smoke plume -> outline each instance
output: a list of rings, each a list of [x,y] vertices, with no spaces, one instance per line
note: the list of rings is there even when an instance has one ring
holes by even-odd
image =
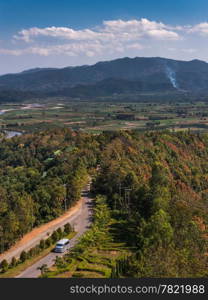
[[[169,79],[174,88],[178,89],[179,88],[177,82],[176,78],[176,74],[175,71],[168,66],[166,68],[166,72]]]

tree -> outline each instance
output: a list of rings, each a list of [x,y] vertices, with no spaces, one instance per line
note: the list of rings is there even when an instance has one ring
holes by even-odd
[[[59,239],[62,238],[63,234],[63,232],[61,228],[58,228],[57,231],[57,235]]]
[[[14,256],[11,261],[10,266],[12,268],[16,266],[17,264],[17,260]]]
[[[46,239],[45,244],[46,248],[50,247],[52,243],[52,238],[50,237]]]
[[[30,258],[34,256],[34,248],[32,248],[28,251],[27,255],[29,259]]]
[[[41,240],[39,246],[42,251],[45,247],[45,240]]]
[[[58,235],[57,231],[54,231],[51,236],[53,243],[54,243],[59,239],[59,235]]]
[[[165,248],[170,244],[173,238],[173,229],[170,224],[169,221],[169,217],[166,212],[165,212],[161,209],[153,215],[152,216],[144,229],[144,235],[146,238],[146,243],[147,241],[146,247],[156,247],[161,246]]]
[[[68,235],[71,231],[72,233],[72,228],[70,223],[68,223],[64,225],[64,233]]]
[[[56,267],[61,268],[65,267],[65,265],[64,260],[60,257],[56,256],[55,260],[54,260]]]
[[[43,264],[43,265],[37,268],[37,270],[40,270],[41,272],[41,276],[44,276],[46,272],[50,271],[49,270],[47,264]]]
[[[34,255],[35,255],[39,254],[41,250],[38,244],[37,246],[36,246],[32,249],[34,249]]]
[[[169,206],[169,202],[171,198],[170,190],[166,187],[162,186],[159,185],[157,188],[155,187],[152,194],[152,213],[156,212],[161,209],[165,211],[168,211]]]
[[[27,257],[27,253],[24,251],[22,251],[20,255],[20,260],[22,263],[26,261]]]
[[[152,168],[152,176],[150,181],[150,185],[152,188],[156,188],[160,186],[167,186],[168,184],[167,170],[161,163],[157,162],[155,162]]]
[[[4,273],[8,270],[9,266],[9,265],[6,259],[4,259],[1,263],[1,268],[3,273]]]

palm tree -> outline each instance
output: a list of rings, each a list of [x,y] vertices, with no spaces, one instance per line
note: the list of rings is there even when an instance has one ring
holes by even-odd
[[[40,270],[41,272],[41,276],[44,276],[45,273],[49,271],[47,264],[43,264],[43,265],[37,268],[37,270]]]

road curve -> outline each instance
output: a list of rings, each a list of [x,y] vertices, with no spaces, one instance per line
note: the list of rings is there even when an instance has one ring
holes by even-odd
[[[75,237],[70,240],[70,245],[69,243],[68,249],[72,248],[77,243],[79,239],[83,234],[89,227],[91,223],[92,211],[92,199],[90,196],[89,192],[90,186],[90,182],[82,193],[82,203],[79,212],[72,216],[67,220],[75,229],[77,233]],[[54,263],[56,256],[62,256],[65,254],[63,253],[59,253],[59,254],[51,252],[46,256],[25,270],[15,278],[35,278],[39,277],[41,271],[37,269],[43,265],[43,264],[47,264],[48,267],[51,267]]]
[[[81,212],[82,205],[83,201],[82,197],[76,204],[76,205],[72,207],[65,213],[59,217],[51,221],[33,229],[32,231],[25,234],[21,240],[20,240],[13,246],[5,252],[1,254],[0,255],[0,260],[1,262],[4,258],[5,259],[9,262],[11,261],[12,257],[20,258],[19,257],[20,255],[23,250],[26,251],[30,250],[30,249],[39,244],[40,240],[46,238],[50,235],[51,235],[53,231],[59,229],[57,228],[62,227],[71,220],[73,220],[72,216],[74,217],[79,215]],[[83,192],[89,191],[90,187],[90,181],[89,183],[83,190]]]

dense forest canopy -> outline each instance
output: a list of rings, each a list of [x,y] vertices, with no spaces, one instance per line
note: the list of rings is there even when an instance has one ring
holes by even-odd
[[[6,139],[2,140],[0,146],[0,222],[1,250],[6,249],[11,246],[14,242],[35,226],[53,219],[61,214],[65,208],[74,204],[80,197],[80,193],[87,176],[87,169],[95,165],[97,161],[95,157],[97,145],[90,135],[75,133],[67,129],[57,130],[40,132],[30,135],[25,135],[20,138]]]
[[[106,194],[110,207],[124,212],[123,216],[127,221],[127,229],[124,236],[129,246],[134,247],[134,255],[126,262],[126,268],[122,276],[139,277],[184,277],[207,276],[207,247],[208,199],[207,195],[208,187],[208,136],[185,132],[179,133],[160,132],[148,133],[142,135],[135,132],[112,133],[106,137],[100,136],[103,149],[101,156],[100,173],[94,184],[95,193]]]
[[[4,248],[7,248],[31,228],[56,217],[64,211],[65,199],[69,208],[78,199],[89,169],[97,167],[97,175],[93,182],[93,193],[105,195],[108,207],[112,211],[117,211],[126,223],[125,231],[121,237],[132,250],[132,256],[123,262],[123,277],[142,277],[163,276],[184,277],[207,276],[207,264],[208,182],[208,134],[194,134],[190,132],[171,133],[167,131],[140,133],[136,131],[107,132],[97,135],[75,132],[68,129],[55,129],[0,141],[0,233],[3,238]]]

